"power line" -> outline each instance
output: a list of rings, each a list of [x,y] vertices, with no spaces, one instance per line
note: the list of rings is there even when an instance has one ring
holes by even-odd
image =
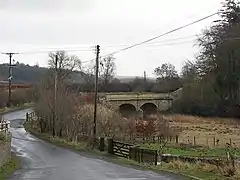
[[[105,55],[101,57],[107,57],[105,56],[113,55],[120,52],[125,51],[129,49],[133,48],[137,46],[139,46],[143,44],[146,44],[154,40],[167,35],[180,30],[187,27],[202,21],[211,17],[219,13],[217,12],[215,13],[214,13],[210,15],[206,16],[202,18],[187,24],[174,29],[167,32],[154,37],[146,40],[139,43],[134,44],[129,46],[113,52]],[[45,52],[43,51],[37,51],[35,52],[29,52],[21,53],[21,54],[38,53],[46,53],[46,51]],[[72,50],[67,50],[70,51],[89,51],[87,50],[83,50],[76,49]],[[81,62],[83,63],[92,61],[95,59],[92,59],[87,61]],[[51,52],[52,51],[47,51],[47,52]]]
[[[18,54],[38,54],[45,53],[49,53],[57,51],[61,51],[74,52],[79,52],[77,51],[81,52],[82,50],[82,52],[85,51],[86,52],[87,51],[91,52],[89,51],[93,51],[89,49],[88,50],[86,49],[87,50],[75,49],[67,49],[69,50],[63,49],[54,49],[56,50],[53,50],[49,51],[51,50],[41,51],[34,51],[22,52]]]
[[[152,45],[161,43],[170,42],[174,41],[179,40],[189,39],[195,37],[196,39],[197,35],[191,35],[193,36],[188,36],[175,38],[163,40],[161,41],[157,41],[146,43],[144,44]],[[121,46],[129,46],[129,44],[123,44],[119,45],[116,45],[104,46],[104,48],[118,47]],[[201,34],[198,36],[203,36]],[[178,43],[177,41],[176,43]]]
[[[184,44],[193,43],[196,41],[194,40],[190,40],[188,41],[184,41],[172,43],[158,44],[153,44],[157,46],[146,47],[149,48],[153,48],[150,50],[158,50],[158,47],[169,46],[179,45]],[[91,59],[91,60],[82,61],[81,63],[83,64],[86,63],[95,61],[95,59]],[[104,57],[109,56],[114,54],[110,53],[109,54],[101,56],[101,58]],[[147,50],[149,50],[148,48]]]
[[[190,26],[197,23],[209,18],[219,13],[217,12],[215,13],[214,13],[210,15],[206,16],[202,18],[187,24],[174,29],[162,34],[146,40],[139,43],[134,44],[127,47],[123,48],[119,50],[108,54],[108,55],[112,55],[120,52],[123,51],[127,50],[140,45],[145,44],[159,38],[172,33],[182,29],[186,27]],[[84,50],[74,49],[70,50],[72,49],[68,50],[69,51],[87,51],[89,50]],[[33,53],[44,53],[44,51],[34,51],[36,52],[32,52]],[[24,52],[26,53],[25,54],[30,53],[32,53],[30,52]],[[21,53],[22,54],[24,54],[25,53]],[[65,48],[60,48],[63,49]],[[48,50],[47,52],[49,52]]]
[[[187,24],[174,29],[162,34],[146,40],[139,43],[134,44],[129,46],[113,52],[106,55],[105,56],[113,55],[120,52],[125,51],[129,49],[133,48],[137,46],[139,46],[143,44],[145,44],[159,38],[172,33],[187,27],[202,21],[211,17],[219,13],[217,12],[215,13],[214,13],[210,15],[206,16],[202,18]]]
[[[196,41],[194,40],[190,40],[188,41],[184,41],[172,43],[168,43],[158,44],[153,44],[157,46],[151,46],[151,48],[155,48],[154,49],[158,47],[166,46],[170,46],[171,44],[171,46],[183,44],[193,43]]]

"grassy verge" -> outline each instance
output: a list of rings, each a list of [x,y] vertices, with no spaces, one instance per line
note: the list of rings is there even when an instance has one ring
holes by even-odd
[[[201,169],[200,165],[196,165],[188,163],[184,163],[176,161],[169,163],[162,163],[161,165],[155,166],[147,164],[140,164],[134,161],[122,158],[118,158],[118,160],[116,160],[116,163],[120,163],[122,164],[134,166],[138,167],[142,169],[146,169],[151,170],[157,172],[166,172],[182,176],[187,180],[193,179],[194,180],[236,180],[233,178],[226,178],[226,177],[215,172],[210,172],[207,170],[205,170]]]
[[[10,160],[3,166],[0,169],[0,180],[6,180],[14,171],[20,167],[20,161],[13,153],[12,156]]]
[[[226,148],[195,148],[187,147],[189,148],[183,147],[179,147],[168,145],[164,148],[166,154],[173,154],[185,156],[200,157],[198,156],[212,157],[216,156],[217,157],[221,157],[226,156]],[[141,147],[149,149],[160,150],[161,148],[160,144],[154,143],[156,144],[152,143],[149,144],[147,143],[143,144],[142,143]],[[240,156],[240,149],[236,149],[232,148],[231,151],[231,152],[237,156]]]
[[[19,110],[25,109],[28,108],[33,107],[34,104],[32,103],[24,103],[24,104],[17,106],[11,107],[1,108],[0,111],[0,115],[3,114],[16,111]]]
[[[42,134],[35,130],[31,128],[29,124],[27,123],[24,124],[26,131],[27,131],[39,138],[47,141],[59,146],[68,148],[82,152],[86,152],[95,155],[100,155],[104,160],[112,162],[118,164],[125,165],[141,169],[147,170],[151,170],[156,172],[167,173],[165,172],[170,173],[178,175],[185,177],[185,179],[218,180],[232,180],[239,179],[235,177],[229,178],[228,178],[220,174],[215,166],[210,165],[201,163],[197,164],[184,163],[176,161],[168,163],[161,163],[163,164],[157,166],[146,164],[140,164],[136,162],[131,160],[110,155],[105,152],[100,152],[96,150],[93,150],[89,147],[88,147],[86,142],[82,142],[78,143],[74,142],[69,142],[63,139],[55,137],[53,137],[50,135],[46,134]]]
[[[38,131],[39,130],[32,129],[28,122],[25,122],[24,126],[26,131],[29,132],[39,138],[48,142],[50,142],[58,146],[59,146],[63,147],[68,148],[82,152],[90,152],[101,153],[95,149],[92,149],[92,148],[88,146],[87,142],[84,142],[84,141],[76,143],[77,142],[70,142],[62,138],[56,137],[51,136],[53,135],[47,134],[43,134]]]

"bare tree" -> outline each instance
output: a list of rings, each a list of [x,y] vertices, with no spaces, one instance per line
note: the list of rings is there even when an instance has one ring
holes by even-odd
[[[56,68],[58,75],[58,80],[60,81],[66,79],[64,78],[68,78],[71,73],[76,70],[81,70],[81,62],[79,58],[75,55],[70,56],[64,51],[57,51],[54,53],[49,53],[49,58],[48,63],[50,68],[55,70],[56,56],[57,58],[57,68]]]
[[[114,60],[115,62],[115,58],[112,56],[106,56],[108,57],[104,57],[100,62],[100,76],[101,84],[103,87],[109,85],[109,83],[114,79],[116,67]]]
[[[74,105],[72,102],[73,94],[68,87],[68,84],[71,79],[70,77],[74,70],[80,69],[81,65],[79,58],[76,56],[68,56],[65,51],[58,51],[55,53],[49,53],[49,63],[50,69],[44,80],[42,81],[41,85],[38,90],[38,96],[36,104],[36,111],[44,118],[40,119],[40,123],[41,131],[51,131],[52,129],[52,134],[55,135],[55,130],[57,135],[62,136],[63,126],[64,128],[64,122],[70,118],[71,109],[73,109]],[[53,74],[55,74],[55,81]]]
[[[81,87],[80,90],[83,91],[92,91],[94,90],[95,76],[95,64],[91,63],[91,64],[84,68],[84,81],[82,85],[81,83]]]

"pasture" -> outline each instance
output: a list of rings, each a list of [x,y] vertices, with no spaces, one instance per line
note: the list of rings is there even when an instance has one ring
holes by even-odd
[[[227,118],[206,118],[193,116],[179,115],[167,115],[166,118],[169,122],[170,127],[174,129],[179,129],[180,134],[179,135],[179,143],[189,144],[190,143],[194,144],[194,139],[195,139],[195,145],[224,148],[229,144],[236,148],[240,148],[240,120]]]

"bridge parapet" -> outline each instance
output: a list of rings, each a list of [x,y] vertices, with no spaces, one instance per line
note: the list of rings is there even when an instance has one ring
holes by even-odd
[[[131,93],[127,94],[128,93],[124,94],[114,94],[108,93],[104,96],[106,97],[106,101],[119,101],[134,100],[132,101],[141,100],[149,100],[166,99],[171,99],[171,95],[166,93],[166,94],[161,93],[161,94],[150,93],[142,94],[129,94]]]
[[[107,93],[102,96],[101,95],[100,101],[104,104],[110,107],[115,110],[118,110],[120,106],[128,104],[133,106],[131,107],[135,107],[136,111],[140,111],[142,107],[147,104],[151,106],[153,106],[152,105],[156,107],[158,111],[164,111],[169,110],[172,106],[172,102],[180,97],[182,92],[182,88],[170,93],[132,93],[134,92],[126,93]]]

